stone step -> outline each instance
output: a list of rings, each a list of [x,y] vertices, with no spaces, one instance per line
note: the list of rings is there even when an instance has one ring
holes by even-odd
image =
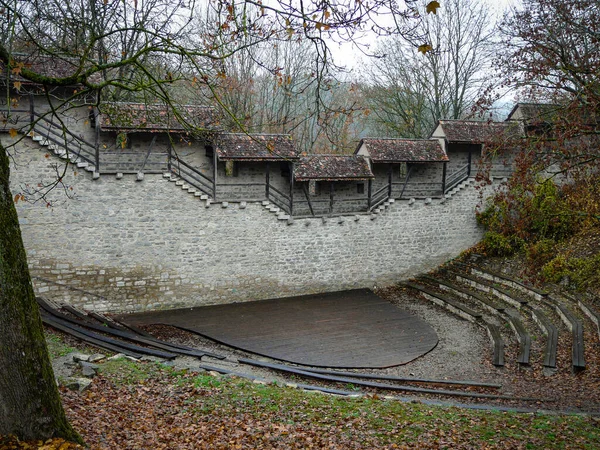
[[[76,163],[77,167],[81,168],[85,168],[88,167],[89,163],[88,163],[84,161],[80,161]]]
[[[182,186],[184,185],[184,181],[180,180],[176,180],[178,181],[175,181],[176,186]]]
[[[32,138],[33,141],[38,142],[42,141],[43,137],[44,136],[38,135],[33,135]]]
[[[290,219],[290,216],[287,214],[279,214],[277,217],[278,220],[286,220]]]

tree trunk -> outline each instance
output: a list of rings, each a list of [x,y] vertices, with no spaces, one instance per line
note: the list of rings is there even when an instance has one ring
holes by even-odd
[[[60,437],[72,441],[83,442],[67,421],[54,377],[43,332],[43,328],[30,277],[16,211],[9,187],[9,158],[4,148],[0,143],[0,410],[0,435],[13,434],[24,440],[45,439],[52,437]]]

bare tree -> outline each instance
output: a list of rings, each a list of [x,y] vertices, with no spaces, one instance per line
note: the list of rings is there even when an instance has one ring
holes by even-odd
[[[429,15],[422,21],[426,45],[417,48],[415,40],[399,36],[395,36],[383,42],[377,49],[378,58],[367,71],[365,86],[369,96],[373,101],[371,108],[374,112],[375,126],[378,131],[408,137],[423,137],[430,132],[435,122],[440,118],[457,119],[467,116],[487,85],[493,42],[493,18],[486,5],[481,0],[450,0],[444,2],[436,15]]]
[[[313,46],[314,56],[310,63],[315,81],[325,80],[331,63],[326,38],[336,40],[354,40],[367,28],[382,33],[410,33],[414,31],[413,10],[405,7],[416,5],[416,0],[374,0],[370,2],[317,0],[297,1],[221,0],[209,3],[218,11],[214,32],[220,39],[195,39],[192,26],[195,7],[194,1],[140,0],[132,2],[117,0],[27,0],[0,0],[0,59],[6,108],[11,109],[10,93],[23,87],[22,82],[35,83],[46,95],[50,113],[60,122],[57,110],[93,98],[131,98],[165,102],[170,106],[179,120],[185,124],[185,117],[176,107],[175,84],[194,86],[210,91],[216,86],[215,78],[223,75],[214,67],[245,49],[262,43],[292,39],[306,40]],[[28,272],[26,259],[8,183],[8,150],[0,146],[0,338],[3,344],[0,355],[0,434],[14,433],[25,439],[55,437],[78,439],[65,420],[53,377]],[[18,52],[42,55],[63,63],[69,69],[66,73],[40,70],[19,57]],[[53,88],[77,86],[69,95],[52,99]],[[392,26],[383,26],[379,20],[383,16],[393,17]]]

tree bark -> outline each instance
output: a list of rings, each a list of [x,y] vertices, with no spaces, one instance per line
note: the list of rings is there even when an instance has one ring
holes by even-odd
[[[15,207],[9,185],[9,159],[5,148],[0,144],[0,408],[0,435],[13,434],[24,440],[43,439],[58,437],[81,443],[81,439],[67,421],[56,384],[43,332],[43,327],[32,286]]]

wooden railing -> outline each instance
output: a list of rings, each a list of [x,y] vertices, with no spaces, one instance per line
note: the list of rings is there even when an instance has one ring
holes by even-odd
[[[468,178],[470,174],[470,164],[466,164],[466,165],[460,168],[452,174],[447,178],[446,183],[444,194],[446,193]]]
[[[176,155],[174,155],[170,150],[169,155],[168,168],[169,172],[179,177],[185,182],[204,193],[211,196],[214,200],[216,196],[216,190],[212,179],[200,172],[200,171],[184,161]]]
[[[372,194],[370,203],[369,210],[373,210],[390,198],[390,188],[392,187],[386,184],[381,188],[373,194]]]
[[[99,163],[96,158],[96,147],[95,145],[76,135],[61,125],[56,123],[49,119],[44,115],[33,111],[32,115],[34,119],[31,130],[50,142],[66,150],[69,155],[73,155],[86,162],[95,166],[97,172],[99,169]]]
[[[290,196],[282,192],[276,188],[272,185],[269,185],[267,192],[267,199],[273,203],[278,207],[283,210],[290,215],[291,207],[291,200]]]

